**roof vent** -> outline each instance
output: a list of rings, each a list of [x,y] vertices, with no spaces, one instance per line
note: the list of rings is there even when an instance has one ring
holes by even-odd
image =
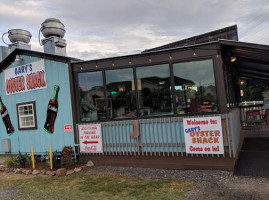
[[[31,50],[31,46],[29,43],[32,36],[30,32],[26,30],[20,29],[12,29],[2,35],[2,41],[9,47],[1,46],[0,47],[0,61],[1,61],[6,57],[14,50],[17,48],[22,49]],[[8,35],[8,37],[11,43],[9,43],[9,44],[5,42],[4,37],[7,33]]]
[[[30,32],[22,29],[12,29],[8,31],[8,37],[11,43],[15,43],[19,42],[27,44],[29,43],[32,36]]]
[[[59,20],[55,18],[47,18],[41,25],[41,31],[44,37],[47,38],[53,36],[60,37],[58,38],[63,38],[65,33],[65,27],[63,23]]]
[[[40,33],[41,31],[45,39],[42,39],[41,43],[39,44],[44,46],[44,51],[45,53],[54,54],[62,56],[66,56],[66,41],[67,40],[63,39],[65,32],[65,27],[63,23],[59,20],[55,18],[48,18],[41,24]]]

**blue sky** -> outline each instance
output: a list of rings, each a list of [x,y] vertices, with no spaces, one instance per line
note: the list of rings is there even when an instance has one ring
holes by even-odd
[[[236,24],[238,25],[239,39],[241,41],[269,45],[269,0],[263,0],[186,0],[105,0],[90,0],[92,1],[78,0],[74,1],[68,0],[0,0],[0,31],[1,35],[11,29],[18,28],[24,29],[30,31],[33,36],[31,40],[32,50],[43,51],[38,41],[38,33],[42,22],[47,18],[53,17],[59,19],[64,23],[66,28],[67,52],[68,56],[80,58],[86,60],[137,53],[147,49],[207,32]],[[5,36],[5,42],[10,41]],[[1,40],[0,45],[5,45]]]

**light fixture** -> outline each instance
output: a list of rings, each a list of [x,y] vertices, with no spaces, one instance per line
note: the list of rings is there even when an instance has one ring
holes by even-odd
[[[236,57],[232,56],[231,55],[230,60],[231,62],[235,62],[236,61]]]
[[[98,65],[96,61],[96,70],[98,67]]]
[[[149,56],[149,61],[151,64],[152,61],[151,56]]]
[[[114,59],[112,62],[112,67],[114,67],[115,66]]]
[[[169,58],[171,61],[173,58],[171,52]]]
[[[16,55],[15,61],[16,65],[21,65],[23,60],[22,56],[20,55]]]
[[[131,57],[129,59],[129,65],[131,65],[132,64]]]
[[[83,66],[80,67],[81,71],[83,70]]]
[[[216,58],[219,58],[220,54],[220,53],[219,49],[216,56]]]
[[[196,56],[195,47],[193,50],[193,56]]]

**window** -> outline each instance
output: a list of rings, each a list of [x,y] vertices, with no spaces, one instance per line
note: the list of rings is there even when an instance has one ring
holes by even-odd
[[[148,115],[161,115],[172,114],[171,89],[170,79],[169,64],[163,64],[161,65],[157,65],[144,67],[140,67],[136,68],[137,80],[137,86],[139,98],[139,107],[141,116]]]
[[[215,83],[213,67],[213,63],[211,59],[207,59],[209,60],[196,61],[180,63],[173,64],[173,68],[175,87],[175,93],[177,113],[180,114],[188,113],[211,112],[217,112],[217,107],[216,94]]]
[[[35,106],[35,102],[26,102],[28,103],[23,103],[17,104],[18,123],[19,130],[30,129],[37,129],[36,117]]]
[[[111,70],[107,70],[106,73],[106,77],[107,97],[109,102],[108,105],[109,110],[113,111],[109,113],[109,118],[117,118],[134,117],[137,115],[136,108],[135,86],[134,83],[133,68],[127,68],[125,69]]]
[[[102,120],[106,119],[106,105],[104,95],[103,77],[101,71],[97,71],[99,72],[93,72],[79,73],[78,76],[79,88],[80,102],[80,106],[81,120],[84,121],[93,121]]]

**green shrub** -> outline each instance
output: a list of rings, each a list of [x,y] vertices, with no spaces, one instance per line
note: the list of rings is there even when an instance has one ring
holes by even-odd
[[[26,154],[22,154],[20,151],[19,154],[15,156],[13,155],[5,161],[5,165],[8,167],[18,167],[23,168],[27,167],[31,165],[31,158],[30,156]]]
[[[11,168],[12,167],[16,167],[16,156],[13,155],[11,156],[6,160],[5,159],[5,163],[4,163],[6,166]]]
[[[19,152],[19,153],[16,157],[16,162],[17,166],[23,168],[28,167],[31,163],[31,159],[29,155],[25,154],[24,155]]]

